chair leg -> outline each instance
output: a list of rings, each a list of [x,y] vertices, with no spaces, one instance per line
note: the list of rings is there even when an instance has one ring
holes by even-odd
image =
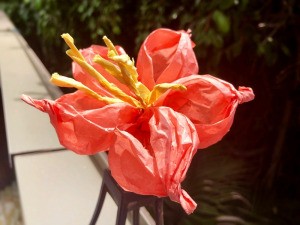
[[[139,208],[135,208],[134,210],[133,208],[133,225],[139,225]]]
[[[94,211],[92,218],[89,224],[90,225],[95,225],[98,219],[100,213],[103,206],[103,205],[107,191],[108,191],[106,186],[104,182],[103,181],[101,188],[98,199],[95,210]]]
[[[156,214],[156,225],[164,225],[163,210],[163,200],[162,198],[158,198],[155,202]]]
[[[125,204],[123,198],[120,202],[120,204],[118,208],[117,214],[116,225],[125,225],[126,220],[127,216],[127,205]]]

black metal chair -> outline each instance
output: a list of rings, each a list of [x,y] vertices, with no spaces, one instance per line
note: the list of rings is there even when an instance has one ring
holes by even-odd
[[[139,211],[140,207],[145,206],[150,206],[154,207],[155,211],[155,217],[156,225],[164,225],[163,216],[163,199],[155,196],[147,195],[140,195],[130,192],[124,191],[117,183],[111,175],[111,172],[108,170],[104,170],[102,185],[101,189],[95,210],[93,216],[91,220],[90,225],[95,225],[97,221],[99,216],[105,199],[106,193],[109,193],[117,205],[118,209],[116,221],[116,225],[125,225],[126,220],[128,211],[133,211],[133,225],[139,225]]]

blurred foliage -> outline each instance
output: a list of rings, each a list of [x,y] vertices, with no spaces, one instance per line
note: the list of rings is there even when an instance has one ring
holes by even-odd
[[[224,60],[232,61],[240,56],[242,52],[247,51],[269,65],[273,65],[281,58],[293,56],[294,50],[289,36],[285,35],[285,31],[291,28],[295,30],[298,19],[296,14],[299,9],[299,3],[294,0],[271,1],[227,0],[220,1],[196,0],[192,1],[180,0],[172,1],[162,0],[158,1],[142,0],[138,2],[131,0],[89,0],[78,1],[72,0],[63,2],[56,0],[12,0],[6,4],[5,9],[25,37],[33,38],[42,49],[43,54],[48,54],[55,49],[62,50],[65,46],[59,38],[60,34],[67,32],[74,36],[79,45],[84,47],[94,43],[101,43],[100,36],[107,35],[114,41],[120,42],[127,50],[136,55],[142,41],[154,29],[160,27],[167,27],[175,29],[192,29],[193,39],[197,46],[195,50],[200,61],[204,61],[204,72],[220,72],[219,65]],[[53,63],[57,64],[54,58]]]
[[[184,184],[185,188],[200,205],[194,214],[186,216],[179,206],[166,200],[165,214],[167,224],[174,225],[203,224],[216,224],[220,225],[243,224],[251,225],[258,224],[300,224],[298,213],[300,198],[300,168],[300,156],[298,158],[300,127],[300,0],[195,0],[191,1],[183,0],[139,0],[84,0],[80,1],[38,0],[10,0],[9,3],[0,0],[1,4],[24,36],[46,65],[50,72],[70,70],[70,62],[63,52],[67,48],[59,36],[66,31],[75,38],[77,46],[82,48],[94,44],[102,44],[101,35],[107,35],[113,42],[122,46],[132,56],[136,56],[140,46],[145,37],[153,30],[160,27],[166,27],[178,30],[191,30],[201,74],[208,73],[216,75],[236,85],[245,85],[253,87],[256,95],[256,100],[241,106],[237,111],[234,124],[228,135],[220,142],[207,150],[199,151],[194,159]]]
[[[253,201],[251,192],[255,189],[255,180],[259,174],[254,165],[258,165],[258,162],[253,161],[251,166],[239,157],[225,154],[223,149],[214,147],[208,150],[201,150],[195,157],[193,161],[198,163],[193,163],[190,169],[186,179],[182,185],[198,204],[196,212],[190,215],[186,215],[178,205],[168,200],[165,201],[165,212],[168,218],[173,218],[165,223],[168,225],[211,224],[233,224],[244,225],[267,224],[271,222],[257,213],[252,204]]]
[[[11,18],[20,31],[29,42],[46,64],[50,70],[61,67],[66,69],[70,67],[69,63],[63,53],[66,47],[59,35],[67,32],[76,38],[76,43],[80,46],[87,46],[93,43],[101,43],[101,36],[108,34],[112,40],[121,33],[121,19],[120,10],[123,6],[122,0],[108,0],[100,1],[96,0],[82,1],[34,0],[12,0],[8,3],[3,5],[4,9]]]
[[[197,45],[196,51],[197,55],[200,60],[205,60],[205,71],[213,72],[220,72],[219,65],[223,60],[232,61],[240,56],[246,51],[271,66],[278,62],[280,58],[289,57],[295,52],[290,39],[293,31],[294,35],[297,28],[299,9],[299,2],[295,1],[257,1],[241,0],[205,1],[197,0],[191,1],[179,0],[170,2],[165,0],[157,1],[150,4],[150,0],[143,0],[141,4],[141,9],[138,14],[137,28],[138,30],[138,44],[141,36],[145,37],[150,31],[158,27],[165,26],[177,29],[191,29],[194,41]],[[288,29],[289,35],[285,35]]]

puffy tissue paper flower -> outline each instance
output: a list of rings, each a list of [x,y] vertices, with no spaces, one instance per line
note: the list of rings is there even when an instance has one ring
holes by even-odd
[[[75,93],[66,94],[55,100],[36,100],[25,95],[21,96],[24,101],[42,111],[48,113],[50,120],[56,131],[61,144],[67,148],[79,154],[94,154],[101,151],[108,151],[109,166],[113,177],[123,189],[143,195],[154,195],[160,197],[169,196],[171,200],[180,203],[188,215],[196,209],[196,204],[186,192],[181,187],[181,183],[184,179],[193,157],[198,149],[207,147],[219,141],[229,131],[238,104],[252,100],[254,96],[251,88],[241,87],[237,90],[229,83],[209,75],[198,75],[198,66],[193,49],[194,45],[188,32],[165,29],[157,29],[148,36],[142,45],[138,55],[136,67],[133,59],[129,57],[121,47],[114,46],[108,38],[103,37],[106,47],[94,45],[86,49],[78,50],[74,44],[73,38],[67,34],[61,35],[69,47],[67,53],[73,61],[73,73],[74,79],[62,76],[56,73],[51,76],[51,83],[61,87],[74,87],[78,89]]]

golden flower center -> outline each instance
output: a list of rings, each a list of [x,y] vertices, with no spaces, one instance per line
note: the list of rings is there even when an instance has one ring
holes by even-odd
[[[107,81],[104,76],[100,74],[97,70],[88,63],[75,45],[72,37],[68,34],[63,34],[62,37],[70,49],[66,51],[66,54],[75,62],[84,69],[87,74],[95,78],[103,88],[115,97],[108,97],[100,95],[80,82],[68,77],[61,76],[56,73],[52,74],[50,81],[54,84],[61,87],[73,87],[84,92],[92,97],[104,102],[107,104],[111,104],[119,102],[126,102],[138,108],[146,108],[152,106],[155,101],[164,93],[169,89],[180,90],[186,90],[185,86],[180,84],[164,83],[155,85],[151,91],[142,83],[138,79],[138,75],[137,70],[134,64],[134,60],[130,58],[127,54],[119,54],[114,45],[106,36],[102,37],[108,49],[108,54],[107,56],[111,61],[105,59],[99,55],[96,55],[93,60],[96,63],[102,66],[109,74],[117,79],[121,83],[126,85],[132,93],[133,97],[127,94],[114,84]]]

